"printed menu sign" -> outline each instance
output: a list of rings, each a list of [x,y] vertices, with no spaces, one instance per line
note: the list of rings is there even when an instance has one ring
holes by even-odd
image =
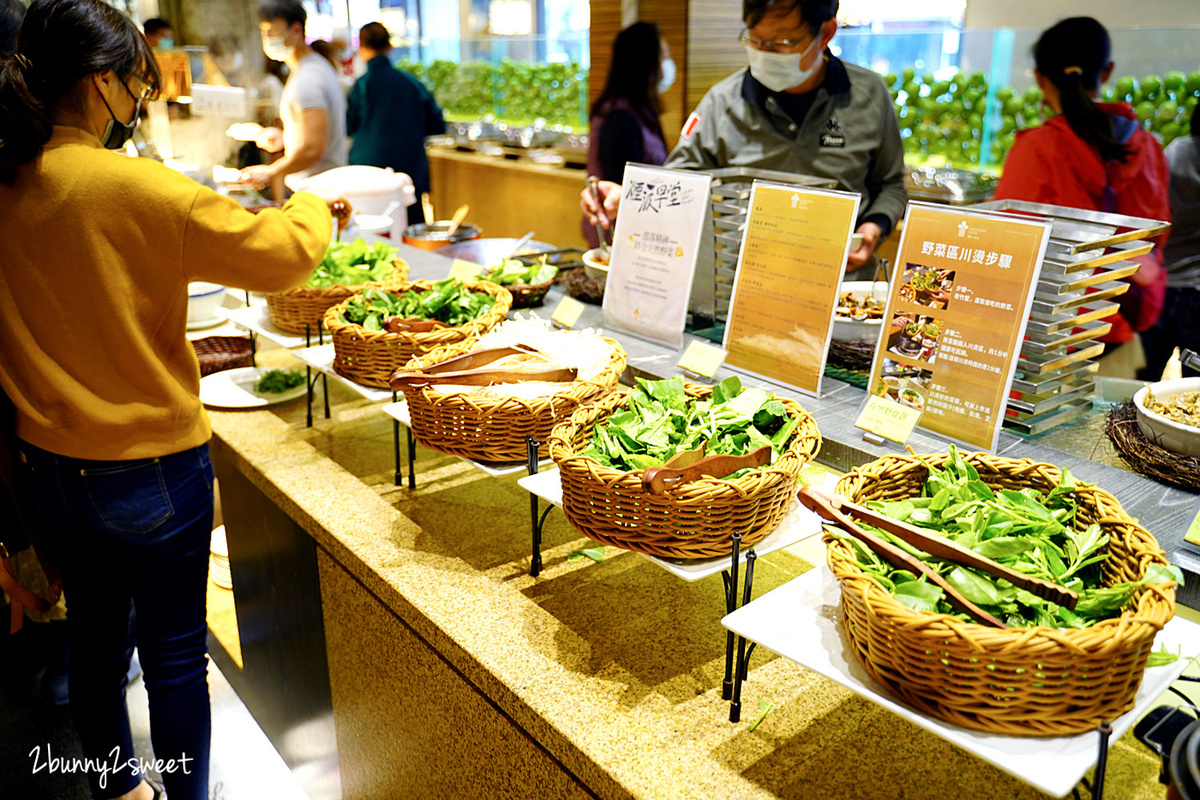
[[[897,265],[868,387],[870,394],[922,410],[919,427],[958,442],[994,451],[998,437],[1051,227],[1050,222],[910,202],[897,258]]]
[[[682,170],[673,170],[628,164],[625,168],[619,214],[617,218],[603,304],[604,324],[676,348],[682,347],[683,332],[705,214],[710,201],[710,176]]]
[[[755,182],[753,186],[724,339],[727,364],[815,395],[819,394],[835,307],[861,197],[855,193],[799,188]]]

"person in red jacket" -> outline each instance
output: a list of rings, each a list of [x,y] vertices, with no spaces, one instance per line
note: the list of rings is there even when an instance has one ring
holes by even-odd
[[[1097,102],[1100,86],[1113,72],[1108,33],[1102,24],[1089,16],[1066,19],[1044,31],[1034,47],[1035,76],[1046,106],[1056,114],[1040,127],[1019,132],[997,186],[996,199],[1015,199],[1168,221],[1170,217],[1168,198],[1169,169],[1158,141],[1141,127],[1129,104]],[[1163,306],[1166,283],[1161,251],[1165,234],[1150,255],[1137,259],[1141,264],[1127,293],[1119,298],[1120,313],[1109,318],[1113,328],[1102,340],[1106,346],[1101,372],[1129,377],[1140,365],[1140,347],[1122,347],[1156,322]]]

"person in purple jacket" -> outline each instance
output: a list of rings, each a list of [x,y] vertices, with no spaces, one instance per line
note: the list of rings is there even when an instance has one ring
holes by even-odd
[[[590,109],[590,130],[587,168],[590,176],[620,184],[627,162],[661,165],[666,160],[667,150],[659,118],[662,111],[660,95],[672,85],[675,77],[675,65],[655,23],[637,22],[622,30],[614,41],[609,71],[603,92]],[[584,220],[580,229],[591,248],[599,245],[595,228]]]

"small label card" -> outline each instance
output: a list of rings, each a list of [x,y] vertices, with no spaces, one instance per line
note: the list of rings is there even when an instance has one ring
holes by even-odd
[[[461,259],[454,259],[450,269],[450,276],[454,277],[463,282],[470,282],[476,280],[480,274],[484,271],[484,267],[479,264]]]
[[[552,322],[566,329],[574,328],[585,308],[585,304],[573,297],[563,297],[556,307],[551,317]]]
[[[724,361],[726,356],[726,351],[722,348],[698,341],[692,341],[678,362],[679,368],[685,371],[702,377],[711,379]]]
[[[872,395],[868,400],[855,424],[858,427],[900,444],[905,444],[921,417],[921,410]]]

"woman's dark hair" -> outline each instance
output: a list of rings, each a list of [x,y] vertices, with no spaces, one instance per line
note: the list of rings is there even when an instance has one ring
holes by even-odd
[[[617,99],[624,99],[644,118],[655,126],[659,125],[658,116],[663,110],[657,90],[657,84],[660,77],[661,40],[657,25],[649,22],[637,22],[619,32],[613,43],[612,56],[606,82],[602,93],[592,105],[590,111],[592,117],[602,114],[606,105]]]
[[[270,22],[276,19],[282,19],[288,27],[298,22],[303,29],[305,27],[307,14],[304,8],[298,0],[263,0],[259,7],[259,17],[261,21]]]
[[[7,58],[11,57],[15,49],[16,34],[26,10],[23,4],[15,0],[0,0],[0,58]]]
[[[0,63],[0,183],[12,183],[17,168],[35,159],[51,136],[53,113],[64,104],[81,104],[87,90],[81,81],[90,75],[111,70],[124,82],[136,75],[156,93],[161,83],[159,70],[147,40],[130,18],[100,0],[35,0],[28,10],[19,29],[13,58]]]
[[[801,18],[811,31],[815,31],[828,20],[836,18],[839,8],[839,0],[743,0],[742,22],[749,28],[757,25],[767,13],[789,13],[799,9]]]
[[[1033,49],[1036,70],[1055,86],[1060,95],[1061,111],[1069,126],[1078,136],[1097,150],[1103,159],[1125,162],[1130,150],[1115,138],[1111,121],[1107,114],[1097,107],[1088,94],[1099,89],[1101,75],[1111,60],[1111,47],[1108,33],[1102,24],[1090,17],[1076,17],[1063,20],[1043,32]]]
[[[1194,107],[1190,118],[1189,127],[1191,136],[1200,138],[1200,104],[1198,104]]]

